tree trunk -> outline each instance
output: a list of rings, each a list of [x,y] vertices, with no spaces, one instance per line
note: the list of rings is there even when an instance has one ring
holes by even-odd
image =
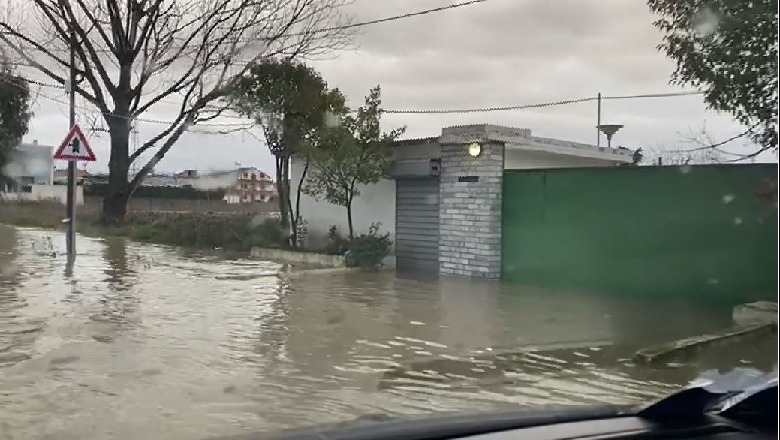
[[[296,247],[297,239],[297,222],[293,214],[290,187],[290,179],[289,175],[290,163],[290,156],[285,156],[282,172],[283,181],[284,181],[285,204],[286,214],[288,218],[290,243],[292,247]]]
[[[129,141],[131,121],[129,117],[109,116],[109,125],[111,148],[109,163],[109,179],[106,194],[104,198],[101,220],[105,225],[112,226],[121,221],[126,213],[126,209],[130,191],[128,178],[129,164]],[[122,115],[121,109],[119,109],[118,115]]]
[[[348,223],[349,239],[352,240],[354,239],[354,233],[352,217],[352,203],[351,198],[348,202],[346,207],[347,211]]]
[[[302,218],[300,204],[301,204],[302,188],[305,183],[306,176],[310,167],[310,159],[307,158],[300,178],[298,184],[296,193],[296,198],[295,217],[298,219]]]
[[[276,175],[278,198],[278,203],[280,215],[280,220],[282,228],[287,228],[289,224],[288,205],[286,195],[290,193],[286,189],[285,174],[283,170],[286,163],[284,156],[280,156],[276,156]]]
[[[283,161],[282,174],[282,179],[284,183],[285,205],[286,213],[288,217],[288,224],[292,224],[292,218],[290,192],[290,180],[289,176],[290,160],[289,156],[286,156]]]
[[[298,248],[300,238],[299,235],[299,223],[302,219],[300,212],[300,207],[302,191],[302,187],[304,184],[305,180],[310,164],[310,160],[307,158],[296,188],[296,198],[295,207],[293,210],[291,196],[288,199],[291,222],[292,236],[292,244],[294,248]]]
[[[298,240],[298,222],[294,212],[292,206],[291,196],[288,195],[287,200],[288,204],[287,209],[288,207],[288,212],[290,216],[291,241],[291,245],[293,248],[297,248]],[[288,182],[290,181],[288,176]],[[289,187],[289,183],[288,183],[288,187]]]
[[[355,190],[355,184],[354,179],[347,190],[347,206],[346,204],[348,221],[349,235],[349,239],[352,240],[354,239],[354,232],[352,216],[352,203],[354,198]]]
[[[292,224],[292,235],[296,235],[295,226],[295,219],[291,218],[293,214],[291,207],[291,198],[289,182],[289,176],[290,158],[296,147],[296,135],[295,126],[292,119],[288,114],[282,120],[281,140],[282,153],[280,153],[279,190],[280,214],[282,218],[282,227],[286,228]]]

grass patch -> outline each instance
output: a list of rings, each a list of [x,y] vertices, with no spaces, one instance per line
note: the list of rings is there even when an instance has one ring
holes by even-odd
[[[94,236],[119,236],[139,241],[201,249],[220,249],[228,251],[248,251],[255,246],[270,248],[285,248],[286,237],[277,221],[260,213],[180,213],[158,212],[132,212],[127,214],[121,224],[116,227],[106,228],[99,223],[100,213],[95,209],[84,209],[80,206],[76,216],[76,228],[79,233]],[[65,216],[65,206],[55,202],[1,202],[0,207],[0,223],[18,226],[52,229],[63,229],[62,220]]]

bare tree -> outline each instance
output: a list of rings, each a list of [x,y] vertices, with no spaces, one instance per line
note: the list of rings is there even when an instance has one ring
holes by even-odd
[[[751,161],[755,161],[756,157],[768,149],[757,148],[753,140],[753,126],[730,137],[716,141],[708,130],[705,122],[699,132],[683,136],[682,144],[687,146],[683,148],[677,148],[649,147],[643,162],[648,164],[677,165],[722,164]],[[744,144],[734,149],[732,145],[741,141]],[[738,149],[746,152],[739,152]]]
[[[190,126],[218,117],[225,109],[220,104],[235,82],[254,61],[277,57],[291,58],[322,53],[346,43],[350,35],[345,30],[341,8],[347,0],[14,0],[15,18],[0,18],[0,43],[15,53],[27,64],[63,86],[69,83],[63,72],[69,67],[68,52],[73,46],[78,64],[75,92],[98,110],[108,126],[111,146],[109,188],[103,204],[103,220],[110,224],[124,217],[127,200],[145,176]],[[130,153],[129,146],[132,120],[175,98],[178,112],[161,131]],[[131,164],[146,152],[154,153],[131,180],[128,175]]]
[[[682,150],[673,150],[657,148],[649,148],[649,153],[645,158],[646,163],[654,165],[692,165],[717,164],[725,162],[722,154],[717,151],[710,149],[706,149],[698,150],[694,149]]]

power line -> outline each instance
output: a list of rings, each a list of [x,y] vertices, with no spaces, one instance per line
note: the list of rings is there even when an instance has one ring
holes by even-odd
[[[499,106],[479,108],[461,109],[428,109],[414,110],[392,109],[383,109],[383,112],[389,114],[453,114],[482,113],[518,110],[549,107],[573,104],[586,102],[597,101],[599,97],[586,97],[584,98],[574,99],[532,104],[504,106]],[[639,99],[648,98],[662,98],[695,95],[701,95],[705,92],[677,92],[650,94],[643,94],[619,96],[602,96],[601,100]]]
[[[411,12],[380,18],[342,25],[316,29],[305,32],[296,32],[284,35],[287,37],[294,36],[302,36],[364,27],[372,25],[390,22],[447,11],[488,2],[493,0],[469,0],[453,4]],[[111,50],[106,48],[95,48],[96,51],[104,53],[111,53]],[[63,48],[47,48],[47,50],[61,52],[70,50]],[[41,51],[36,47],[31,47],[27,49]],[[244,43],[257,41],[257,38],[250,41],[243,41]],[[185,39],[182,37],[174,37],[174,39]],[[223,44],[232,44],[235,42],[225,43]],[[177,49],[175,46],[171,48]]]
[[[732,153],[719,148],[731,142],[736,140],[747,136],[753,133],[753,131],[760,123],[756,123],[751,126],[745,131],[735,135],[722,141],[715,143],[707,144],[696,148],[681,150],[672,150],[669,152],[676,153],[686,153],[704,150],[712,150],[716,151],[720,153],[733,155],[738,156],[741,154],[737,153]]]
[[[42,87],[46,87],[58,89],[63,90],[65,89],[65,86],[57,84],[51,84],[31,79],[24,78],[27,83],[37,85]]]
[[[441,109],[425,110],[383,109],[382,113],[393,114],[454,114],[485,113],[503,111],[511,111],[538,108],[542,108],[597,101],[599,97],[585,97],[583,98],[571,99],[531,104],[464,109]],[[688,92],[674,92],[645,94],[602,96],[601,100],[616,100],[662,98],[702,95],[705,92],[697,91]],[[170,121],[124,116],[106,112],[105,115],[152,123],[170,125],[174,121]],[[226,127],[235,127],[248,124],[210,123],[197,124],[203,126]],[[38,95],[59,103],[68,104],[63,101],[43,94]],[[60,87],[56,85],[36,82],[34,83],[51,87]],[[94,111],[83,107],[79,107],[83,111]],[[224,116],[233,119],[244,119],[230,116]]]
[[[166,125],[172,125],[175,121],[156,119],[135,117],[115,114],[111,112],[97,112],[93,109],[90,109],[83,106],[77,106],[78,109],[84,112],[97,113],[107,116],[134,121]],[[242,124],[232,123],[222,123],[204,122],[204,123],[195,124],[200,127],[234,127],[232,128],[241,127],[250,128],[253,126],[247,123]],[[51,101],[64,105],[69,105],[71,104],[67,101],[41,93],[37,93],[36,96],[42,97]],[[2,81],[17,87],[21,87],[21,86],[5,78],[0,77]]]
[[[488,2],[489,0],[471,0],[444,6],[408,13],[377,19],[360,22],[347,25],[337,26],[329,28],[319,29],[312,32],[316,33],[327,32],[338,30],[343,30],[383,23],[435,13]]]
[[[500,106],[496,106],[480,108],[460,109],[438,109],[420,110],[410,109],[406,110],[402,109],[383,109],[382,112],[390,114],[436,114],[459,113],[483,113],[501,111],[507,111],[549,107],[595,101],[599,99],[598,97],[583,97],[585,98],[572,99],[541,103],[520,105]],[[698,91],[690,91],[688,92],[673,92],[644,94],[605,96],[601,96],[601,100],[615,100],[638,99],[661,98],[703,95],[706,92]],[[27,82],[41,86],[60,89],[64,89],[64,86],[57,84],[53,84],[32,80],[26,80]]]
[[[628,95],[620,96],[602,96],[602,100],[610,100],[631,99],[654,98],[674,97],[679,96],[685,96],[702,95],[706,92],[698,91],[692,91],[690,92],[674,92],[651,94]]]
[[[309,33],[320,33],[357,28],[362,27],[426,15],[439,12],[485,3],[492,0],[470,0],[449,5],[412,12],[405,13],[387,17],[375,19],[344,25],[318,29],[313,30]],[[46,83],[29,79],[26,82],[44,87],[60,89],[65,89],[65,85]],[[23,67],[34,68],[36,67],[23,62],[15,62],[7,61],[6,64]],[[66,51],[69,49],[55,48],[50,48],[47,50],[60,51]],[[101,52],[111,52],[107,49],[96,49]],[[304,35],[304,33],[294,33],[289,36]],[[40,51],[38,47],[31,47],[28,49]]]

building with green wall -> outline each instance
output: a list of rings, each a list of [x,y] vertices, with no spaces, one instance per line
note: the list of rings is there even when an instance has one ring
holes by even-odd
[[[777,298],[777,208],[760,196],[768,179],[777,182],[777,164],[748,165],[619,167],[578,169],[506,170],[503,177],[502,206],[502,280],[532,285],[589,290],[618,294],[690,296],[740,300]]]

